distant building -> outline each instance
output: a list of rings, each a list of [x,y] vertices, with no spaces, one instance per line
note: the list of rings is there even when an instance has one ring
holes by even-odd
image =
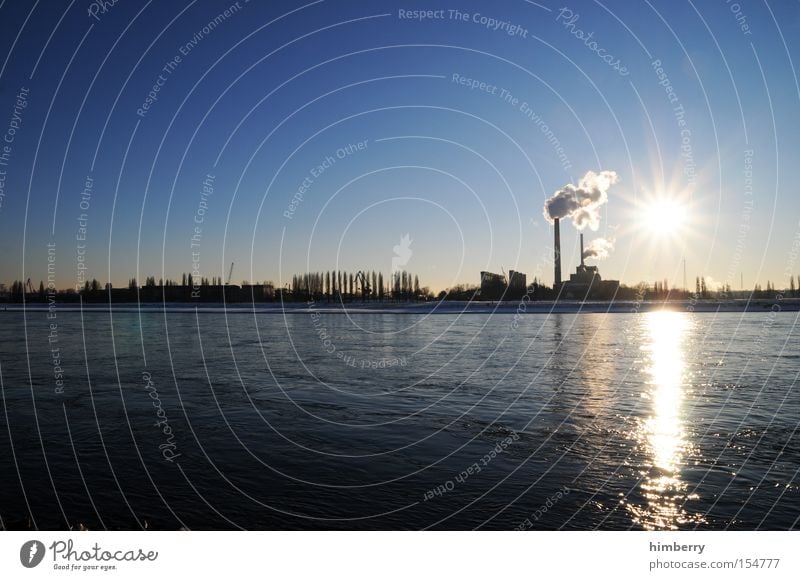
[[[560,295],[562,298],[586,300],[595,299],[612,299],[619,288],[619,281],[613,280],[602,280],[597,266],[586,266],[584,261],[583,236],[581,233],[581,263],[576,269],[575,273],[570,275],[570,280],[562,282],[560,289]]]
[[[569,283],[574,284],[581,284],[590,285],[594,282],[602,281],[597,266],[586,266],[582,260],[580,265],[576,269],[576,273],[570,275]]]
[[[525,293],[527,287],[526,274],[517,271],[511,270],[509,271],[508,290],[514,293]]]
[[[576,272],[570,275],[569,280],[562,282],[561,289],[561,296],[565,298],[580,299],[588,299],[603,282],[598,270],[596,266],[587,266],[583,263],[576,268]]]
[[[518,271],[510,270],[508,281],[504,275],[485,271],[481,271],[480,297],[485,300],[516,299],[525,294],[527,290],[527,279],[525,274]]]
[[[483,300],[495,300],[501,298],[506,287],[506,281],[503,275],[485,271],[481,271],[481,276],[480,295]]]

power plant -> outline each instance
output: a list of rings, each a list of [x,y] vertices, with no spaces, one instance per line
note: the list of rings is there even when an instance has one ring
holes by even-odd
[[[537,283],[527,289],[524,275],[511,271],[507,282],[504,275],[482,271],[480,295],[486,299],[509,298],[513,295],[532,293],[547,299],[603,300],[615,298],[621,284],[616,280],[602,280],[597,266],[587,266],[584,261],[588,257],[600,259],[608,256],[608,251],[613,248],[613,237],[595,239],[590,242],[588,248],[584,248],[583,234],[580,234],[580,264],[566,282],[562,278],[560,221],[568,218],[579,231],[588,228],[596,232],[600,223],[600,210],[608,201],[608,189],[619,180],[614,171],[588,171],[576,184],[566,184],[545,201],[543,211],[544,218],[554,226],[554,248],[553,252],[554,268],[553,288],[541,291],[542,285]]]
[[[583,233],[580,234],[580,265],[576,268],[576,272],[570,275],[569,281],[561,281],[561,248],[559,218],[554,218],[554,289],[560,298],[587,300],[592,299],[608,299],[613,297],[619,288],[619,280],[602,280],[597,266],[587,266],[584,261],[585,255]]]
[[[554,288],[557,292],[560,287],[562,282],[561,275],[561,256],[560,233],[560,220],[557,216],[554,220]]]
[[[560,219],[556,216],[553,220],[554,228],[554,298],[559,299],[588,300],[605,300],[614,298],[620,287],[619,280],[603,280],[597,266],[586,265],[584,258],[594,256],[591,248],[587,251],[584,247],[584,235],[580,233],[580,263],[566,281],[562,280],[561,253]],[[525,274],[511,269],[508,278],[503,274],[486,271],[481,271],[480,297],[485,300],[516,299],[530,290],[527,286],[527,279]]]

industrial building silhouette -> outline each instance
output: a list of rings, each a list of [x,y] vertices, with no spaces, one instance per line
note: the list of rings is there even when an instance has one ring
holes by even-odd
[[[557,299],[590,300],[605,300],[615,298],[621,283],[617,280],[603,280],[597,266],[587,266],[585,262],[584,241],[582,232],[580,236],[580,265],[576,267],[575,273],[570,275],[569,280],[562,281],[561,258],[560,223],[559,218],[554,218],[554,283],[553,290]],[[525,274],[511,269],[507,280],[505,275],[486,271],[481,272],[480,297],[486,300],[517,299],[532,290],[528,288]]]

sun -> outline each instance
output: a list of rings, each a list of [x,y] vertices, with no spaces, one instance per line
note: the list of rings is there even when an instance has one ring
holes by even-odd
[[[652,200],[642,207],[641,216],[641,228],[645,231],[660,238],[671,237],[675,236],[680,233],[686,224],[688,214],[686,206],[678,200],[668,197],[661,197]]]

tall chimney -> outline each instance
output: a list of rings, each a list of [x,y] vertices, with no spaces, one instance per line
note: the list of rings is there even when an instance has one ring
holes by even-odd
[[[584,244],[583,233],[581,233],[580,236],[580,241],[581,261],[581,269],[585,268],[584,267]]]
[[[560,231],[559,218],[555,218],[554,221],[554,289],[558,290],[561,285],[561,256]]]

